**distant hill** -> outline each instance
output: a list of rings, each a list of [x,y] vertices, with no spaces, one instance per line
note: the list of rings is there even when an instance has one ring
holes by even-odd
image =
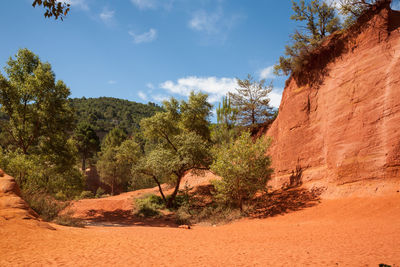
[[[109,97],[91,98],[75,98],[69,99],[71,106],[74,108],[76,116],[76,123],[87,122],[94,126],[94,129],[99,132],[107,132],[117,126],[123,129],[129,134],[135,129],[139,129],[139,124],[142,118],[149,117],[162,110],[162,108],[154,103],[149,102],[148,104],[144,104],[126,100]]]

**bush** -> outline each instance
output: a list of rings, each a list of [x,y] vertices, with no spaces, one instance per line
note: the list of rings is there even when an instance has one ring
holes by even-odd
[[[249,132],[244,132],[233,144],[227,144],[217,151],[215,159],[211,167],[213,172],[222,177],[221,181],[215,181],[214,184],[217,193],[216,197],[226,203],[238,208],[242,211],[245,200],[252,198],[258,190],[265,190],[268,181],[271,177],[273,171],[270,167],[271,162],[266,153],[269,146],[269,141],[267,142],[262,138],[258,139],[254,142]]]
[[[82,193],[80,195],[80,199],[89,198],[94,198],[94,194],[90,191],[82,191]]]
[[[159,210],[164,208],[165,207],[165,203],[164,203],[162,198],[158,196],[151,194],[150,195],[146,195],[142,198],[136,199],[135,202],[135,214],[140,216],[147,217],[160,217],[161,215],[160,211]]]
[[[67,200],[67,196],[66,195],[63,191],[60,191],[56,193],[55,196],[56,199],[61,201],[65,201]]]
[[[96,193],[95,197],[98,198],[102,197],[105,193],[105,190],[103,188],[99,187],[96,191]]]
[[[68,214],[61,215],[56,217],[54,220],[55,223],[60,225],[74,227],[84,227],[84,225],[81,219],[76,218],[72,217],[72,214],[70,213],[66,213]]]
[[[32,209],[39,214],[42,219],[46,221],[51,221],[55,219],[58,215],[60,211],[64,209],[69,203],[60,202],[56,200],[52,197],[42,192],[40,193],[34,193],[25,191],[22,196]]]

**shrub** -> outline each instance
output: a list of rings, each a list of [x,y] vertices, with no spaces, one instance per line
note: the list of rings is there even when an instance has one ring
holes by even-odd
[[[98,198],[102,197],[105,193],[105,190],[103,188],[99,187],[100,188],[97,188],[95,197]]]
[[[81,219],[75,218],[69,213],[62,215],[56,217],[54,220],[55,223],[60,225],[74,227],[84,227],[84,225]]]
[[[163,201],[161,197],[151,194],[150,195],[146,195],[142,198],[136,199],[135,202],[135,214],[140,216],[147,217],[159,217],[161,214],[159,210],[164,208],[165,203]]]
[[[82,193],[80,195],[80,199],[89,198],[94,198],[94,194],[90,191],[82,191]]]
[[[65,201],[67,200],[67,196],[66,195],[63,191],[60,191],[56,193],[55,196],[56,199],[61,201]]]
[[[32,209],[39,214],[42,219],[46,221],[51,221],[55,219],[58,215],[60,211],[64,209],[69,203],[60,202],[56,200],[52,197],[42,192],[36,193],[25,191],[23,193],[23,197],[27,202]]]
[[[214,181],[214,185],[217,192],[216,197],[227,204],[237,207],[242,211],[245,200],[252,198],[258,190],[265,190],[267,181],[270,179],[272,172],[270,165],[270,158],[266,155],[269,143],[262,138],[258,139],[254,142],[249,132],[244,132],[233,144],[227,144],[216,152],[216,156],[211,168],[216,174],[223,178],[219,181]]]

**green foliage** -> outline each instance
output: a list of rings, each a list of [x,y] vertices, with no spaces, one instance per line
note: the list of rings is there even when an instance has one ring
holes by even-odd
[[[270,178],[272,173],[270,158],[266,155],[269,143],[262,139],[257,139],[254,143],[249,132],[244,132],[234,143],[228,144],[217,151],[214,162],[211,166],[212,171],[223,178],[221,181],[215,181],[214,185],[218,193],[217,197],[224,202],[238,207],[242,210],[243,204],[246,199],[250,199],[259,190],[265,189],[267,182]]]
[[[83,228],[84,226],[84,224],[81,219],[72,217],[72,214],[64,214],[56,217],[54,220],[55,223],[60,225],[72,227],[78,227]]]
[[[103,188],[99,187],[96,191],[96,195],[95,196],[96,198],[100,198],[105,194],[105,190]]]
[[[299,73],[302,69],[305,58],[310,52],[311,50],[319,45],[324,37],[341,28],[340,22],[335,9],[332,4],[328,4],[325,0],[314,0],[308,1],[300,0],[298,4],[292,0],[294,15],[290,16],[292,20],[303,22],[302,29],[304,30],[296,30],[294,34],[291,37],[292,44],[287,46],[285,50],[285,57],[280,57],[279,62],[274,68],[276,74],[281,75],[288,75],[292,73]]]
[[[100,157],[97,163],[97,168],[99,172],[101,181],[112,187],[112,193],[113,195],[117,186],[122,186],[126,187],[131,179],[130,171],[132,167],[139,159],[138,159],[141,153],[139,145],[135,141],[128,139],[123,142],[118,146],[113,146],[119,142],[112,143],[111,140],[108,146],[107,144],[104,149],[101,153]]]
[[[240,125],[247,126],[254,126],[255,124],[264,122],[270,119],[272,115],[272,109],[268,95],[272,90],[272,84],[268,85],[265,85],[265,80],[255,81],[251,75],[248,75],[247,79],[237,79],[238,87],[240,87],[236,89],[236,93],[229,93],[232,105],[236,111],[237,115],[236,116]]]
[[[157,217],[161,216],[161,214],[159,210],[164,208],[165,207],[163,199],[161,197],[151,194],[148,195],[146,195],[142,198],[136,199],[135,202],[135,214],[141,216],[148,218],[146,217]]]
[[[8,79],[0,74],[0,111],[7,115],[8,120],[1,120],[1,127],[3,131],[9,135],[10,145],[13,149],[18,148],[25,154],[37,152],[37,151],[57,154],[62,150],[69,136],[67,132],[72,130],[73,124],[73,114],[71,109],[67,102],[70,91],[62,81],[56,81],[54,72],[53,74],[50,64],[41,62],[38,56],[26,49],[20,49],[14,59],[10,58],[5,69]]]
[[[49,18],[54,16],[55,20],[56,19],[60,18],[62,21],[65,16],[66,16],[70,9],[70,4],[67,2],[60,1],[56,0],[34,0],[32,6],[35,7],[36,5],[41,6],[45,9],[44,17]]]
[[[62,81],[57,81],[49,63],[42,63],[38,56],[26,49],[20,49],[14,58],[9,59],[5,68],[6,77],[0,74],[0,111],[5,115],[6,119],[0,120],[1,126],[1,132],[3,136],[1,145],[4,149],[0,161],[0,166],[11,175],[15,176],[19,184],[23,190],[32,189],[36,190],[40,189],[52,194],[62,191],[69,197],[75,195],[82,187],[82,176],[74,166],[76,162],[76,151],[73,143],[68,137],[73,128],[73,113],[67,101],[70,91]]]
[[[99,98],[79,98],[69,99],[69,104],[75,111],[75,123],[78,125],[84,123],[90,124],[96,132],[108,132],[117,127],[121,129],[125,132],[130,135],[138,129],[141,119],[153,116],[157,112],[163,111],[162,108],[153,103],[144,104],[115,98],[105,97],[101,97]]]
[[[39,191],[40,192],[34,191],[23,191],[23,197],[24,199],[34,211],[38,213],[43,220],[48,221],[52,221],[58,216],[59,212],[63,210],[68,204],[63,202],[60,202],[54,199],[43,192]]]
[[[354,24],[358,18],[378,2],[375,0],[340,0],[339,4],[340,6],[340,12],[345,18],[344,24],[344,28],[347,28]]]
[[[127,138],[127,136],[125,132],[122,129],[118,128],[113,128],[105,137],[103,141],[102,148],[102,149],[106,149],[112,147],[117,147],[121,145]]]
[[[209,118],[211,106],[207,101],[207,96],[201,93],[196,94],[192,92],[189,98],[188,102],[182,101],[179,103],[175,98],[164,102],[164,106],[165,112],[157,113],[152,117],[142,120],[141,127],[146,144],[150,144],[151,147],[137,165],[133,166],[132,170],[135,176],[146,176],[153,179],[158,185],[162,182],[168,182],[174,185],[175,188],[169,200],[166,199],[160,186],[159,186],[160,192],[168,207],[172,207],[179,189],[180,182],[184,174],[191,169],[206,169],[210,163],[211,156],[209,150]]]
[[[23,191],[38,191],[43,190],[50,194],[57,194],[60,198],[62,191],[63,198],[70,199],[79,194],[83,187],[83,177],[80,171],[75,166],[68,169],[54,165],[49,165],[46,155],[24,155],[20,150],[12,151],[6,151],[0,150],[0,168],[15,178],[17,182]]]
[[[93,192],[89,191],[82,191],[80,195],[80,199],[90,198],[94,198],[94,196]]]
[[[86,169],[86,160],[91,157],[93,156],[93,154],[100,150],[100,142],[98,137],[96,133],[90,125],[86,124],[80,124],[75,130],[75,132],[73,138],[75,142],[77,150],[81,156],[82,160],[82,166],[81,168],[84,172]]]
[[[231,104],[231,100],[229,96],[229,94],[227,97],[223,97],[221,102],[216,110],[217,116],[217,123],[219,124],[226,125],[227,128],[232,128],[235,126],[238,110],[234,108]]]

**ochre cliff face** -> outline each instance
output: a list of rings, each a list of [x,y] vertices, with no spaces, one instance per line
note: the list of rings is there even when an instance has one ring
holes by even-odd
[[[302,170],[302,182],[309,185],[337,186],[365,181],[400,180],[400,30],[398,26],[400,21],[400,13],[383,7],[365,26],[361,32],[346,40],[342,54],[335,57],[324,69],[320,83],[308,83],[300,84],[294,77],[289,80],[284,91],[278,117],[267,132],[267,136],[271,136],[273,141],[270,151],[275,172],[272,185],[276,187],[288,182],[291,173],[299,166]]]

